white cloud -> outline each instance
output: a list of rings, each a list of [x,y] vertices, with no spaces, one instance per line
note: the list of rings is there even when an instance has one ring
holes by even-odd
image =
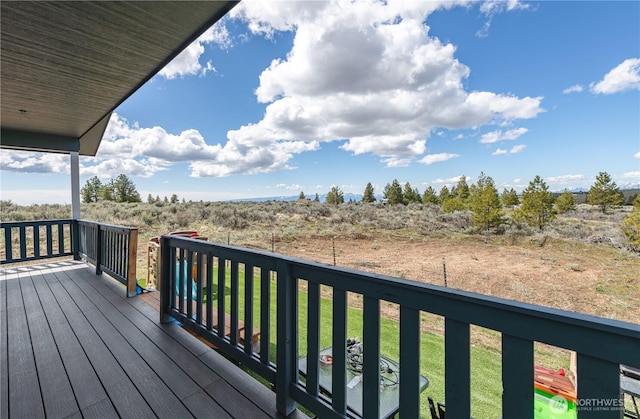
[[[544,179],[549,185],[554,185],[554,187],[560,187],[564,188],[566,187],[570,188],[575,186],[584,184],[587,179],[584,175],[580,174],[566,174],[568,175],[551,176]]]
[[[257,141],[251,145],[229,140],[224,146],[220,144],[209,145],[198,131],[193,129],[186,130],[178,134],[171,134],[161,127],[144,128],[135,123],[130,123],[125,119],[114,113],[107,129],[97,156],[100,163],[90,170],[89,174],[101,173],[109,177],[125,172],[141,176],[150,176],[177,163],[188,162],[192,177],[221,177],[239,173],[250,174],[271,172],[278,170],[291,169],[288,163],[294,154],[318,149],[319,145],[316,141],[307,142],[299,141]],[[118,157],[123,155],[131,156],[124,160]]]
[[[640,58],[632,58],[627,59],[607,73],[602,80],[596,83],[591,83],[590,88],[593,93],[602,94],[611,94],[621,92],[627,90],[640,90]]]
[[[426,165],[430,165],[437,162],[443,162],[460,156],[458,154],[450,153],[439,153],[427,155],[422,158],[417,162]]]
[[[497,14],[517,10],[525,10],[529,8],[529,4],[523,3],[519,0],[487,0],[482,3],[479,10],[486,15],[487,19],[483,27],[477,31],[476,36],[480,37],[484,37],[488,36],[493,17]]]
[[[638,153],[635,153],[633,157],[639,159],[640,159],[640,152],[636,152]]]
[[[205,51],[205,45],[212,44],[216,45],[222,49],[227,49],[232,46],[231,39],[225,25],[226,19],[223,18],[205,32],[196,40],[186,48],[157,74],[168,79],[173,79],[177,77],[182,77],[194,75],[203,75],[211,71],[216,72],[215,68],[211,60],[203,65],[200,61],[201,56]]]
[[[51,173],[70,174],[70,160],[68,155],[60,154],[37,152],[16,151],[7,149],[3,149],[0,155],[0,166],[3,170],[28,173]]]
[[[507,150],[499,148],[495,150],[492,154],[493,155],[501,155],[512,154],[516,154],[522,151],[526,148],[526,145],[521,144],[519,145],[514,146],[509,150]]]
[[[275,187],[279,189],[294,190],[300,190],[304,187],[298,184],[289,184],[279,183],[281,184],[277,184]]]
[[[574,93],[578,93],[583,91],[583,86],[577,84],[572,86],[571,86],[563,90],[563,93],[566,94]]]
[[[542,110],[540,97],[523,97],[491,92],[468,92],[464,90],[464,80],[469,76],[469,68],[455,59],[455,47],[429,35],[429,27],[422,22],[437,7],[452,7],[452,2],[294,2],[257,2],[247,1],[238,6],[231,15],[248,23],[253,32],[270,36],[276,31],[295,31],[293,46],[284,59],[275,60],[261,73],[256,93],[258,101],[267,104],[264,119],[228,132],[230,142],[249,147],[280,141],[298,140],[307,142],[344,141],[342,148],[355,154],[370,153],[379,156],[386,165],[396,167],[408,164],[426,151],[426,142],[432,131],[442,128],[450,130],[536,117]]]
[[[430,183],[437,185],[442,184],[450,185],[458,183],[460,179],[464,176],[465,179],[468,183],[472,178],[467,176],[461,175],[449,178],[440,178],[436,179]]]
[[[527,145],[521,144],[513,147],[512,148],[509,152],[511,154],[515,154],[519,153],[525,149]]]
[[[489,132],[483,135],[479,141],[480,143],[487,144],[495,143],[500,141],[509,140],[514,140],[518,138],[522,135],[528,132],[528,129],[520,127],[522,128],[513,129],[505,132],[500,130]]]
[[[626,172],[616,176],[616,178],[621,179],[632,179],[638,181],[640,181],[640,171],[634,171],[632,172]]]

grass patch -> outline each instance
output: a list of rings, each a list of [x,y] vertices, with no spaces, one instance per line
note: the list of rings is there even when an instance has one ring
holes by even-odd
[[[500,354],[472,344],[471,351],[471,394],[472,416],[480,418],[499,417],[500,412],[502,388],[501,373],[501,359]],[[423,331],[420,335],[420,373],[429,379],[429,385],[421,396],[421,417],[429,417],[427,395],[438,401],[444,401],[444,340],[442,336]],[[380,320],[380,352],[391,359],[399,360],[399,322],[382,316]],[[298,356],[305,356],[307,352],[307,320],[308,302],[305,281],[300,281],[298,296]],[[320,307],[321,313],[320,338],[320,349],[331,346],[333,330],[333,303],[331,298],[321,297]],[[363,337],[363,311],[357,308],[347,307],[347,337]],[[271,348],[275,348],[277,332],[276,317],[276,299],[277,285],[275,280],[271,280],[270,289],[270,316]],[[256,269],[253,305],[254,326],[260,326],[260,287],[258,269]],[[239,318],[244,320],[244,310],[245,306],[244,295],[245,288],[244,271],[240,269],[238,285],[239,297]],[[231,302],[231,295],[226,295],[225,305],[229,310]],[[227,269],[226,287],[230,282],[230,274]],[[425,323],[432,316],[421,316]],[[270,356],[275,363],[275,350]],[[217,270],[214,279],[217,287]]]

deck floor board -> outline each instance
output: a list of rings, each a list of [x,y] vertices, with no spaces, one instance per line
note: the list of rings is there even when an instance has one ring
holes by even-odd
[[[81,417],[89,418],[202,417],[211,418],[258,417],[275,417],[275,394],[230,362],[174,323],[159,324],[159,313],[139,298],[126,298],[125,289],[105,274],[96,276],[92,267],[81,262],[63,261],[21,268],[0,268],[0,418]]]
[[[25,310],[28,314],[27,318],[30,336],[46,415],[50,417],[67,417],[80,412],[68,377],[54,338],[38,296],[35,290],[34,281],[42,281],[42,275],[21,278],[20,282]]]

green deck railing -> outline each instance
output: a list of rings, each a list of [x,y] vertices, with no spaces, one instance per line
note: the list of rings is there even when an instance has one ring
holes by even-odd
[[[77,259],[84,259],[96,267],[96,275],[104,271],[125,285],[129,296],[136,295],[136,273],[137,229],[82,220],[62,219],[51,220],[16,222],[1,222],[0,227],[4,241],[4,246],[0,251],[0,264],[18,263],[53,258],[71,256]]]
[[[43,259],[61,257],[73,255],[74,250],[73,237],[75,236],[73,230],[76,225],[72,219],[60,219],[58,220],[47,220],[16,222],[1,222],[0,227],[4,241],[4,246],[0,253],[0,264],[34,261]]]
[[[420,417],[420,377],[420,314],[425,311],[445,318],[445,401],[447,418],[469,418],[471,411],[470,356],[470,326],[475,325],[501,332],[502,338],[502,406],[495,410],[504,418],[532,419],[534,415],[534,342],[540,342],[577,352],[577,399],[591,402],[620,400],[620,364],[640,368],[640,325],[611,320],[395,278],[326,265],[266,252],[223,245],[175,236],[163,236],[161,240],[160,313],[162,322],[177,320],[186,328],[210,342],[226,355],[250,369],[272,384],[276,392],[277,408],[282,415],[290,414],[298,403],[323,419],[357,416],[347,407],[346,356],[348,293],[360,295],[363,302],[363,341],[366,349],[363,364],[363,418],[380,417],[380,341],[381,303],[390,302],[400,306],[399,364],[400,390],[399,413],[401,417]],[[298,370],[299,356],[306,356],[310,360],[319,360],[321,323],[332,327],[333,371],[345,371],[345,375],[333,373],[331,397],[319,389],[319,362],[307,362],[306,377],[302,379]],[[578,410],[578,418],[622,418],[622,409],[585,409]],[[307,310],[306,314],[307,336],[298,335],[300,285],[303,281],[306,285]],[[321,294],[331,295],[332,305],[331,319],[320,316]],[[256,325],[260,331],[260,345],[253,345],[251,339],[241,339],[243,332],[252,331]],[[271,303],[273,283],[276,291],[275,332],[272,328]],[[300,339],[306,339],[306,353],[298,353]]]

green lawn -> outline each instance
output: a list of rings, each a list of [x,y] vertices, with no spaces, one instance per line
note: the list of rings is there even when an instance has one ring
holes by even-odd
[[[471,346],[471,372],[472,416],[476,418],[500,418],[502,385],[501,380],[501,360],[500,355],[486,349]],[[444,338],[435,334],[423,332],[420,339],[420,373],[429,379],[429,385],[422,395],[421,402],[421,416],[429,418],[427,395],[438,401],[444,401]],[[399,322],[382,316],[380,323],[381,353],[393,359],[399,359]],[[328,298],[321,298],[321,307],[320,348],[331,346],[332,334],[332,300]],[[298,326],[299,340],[298,349],[300,356],[306,355],[307,311],[307,294],[302,288],[299,292],[299,322]],[[348,337],[362,337],[362,327],[363,313],[361,309],[347,308]],[[277,332],[276,325],[276,282],[272,279],[270,288],[271,326],[271,347],[275,348]],[[258,327],[260,320],[260,310],[259,275],[256,273],[254,285],[254,325]],[[244,272],[241,271],[239,277],[239,317],[244,319]],[[226,292],[230,292],[229,270],[227,270]],[[230,294],[226,293],[226,308],[230,308]],[[275,350],[271,355],[275,362]],[[217,285],[217,273],[214,277]]]

